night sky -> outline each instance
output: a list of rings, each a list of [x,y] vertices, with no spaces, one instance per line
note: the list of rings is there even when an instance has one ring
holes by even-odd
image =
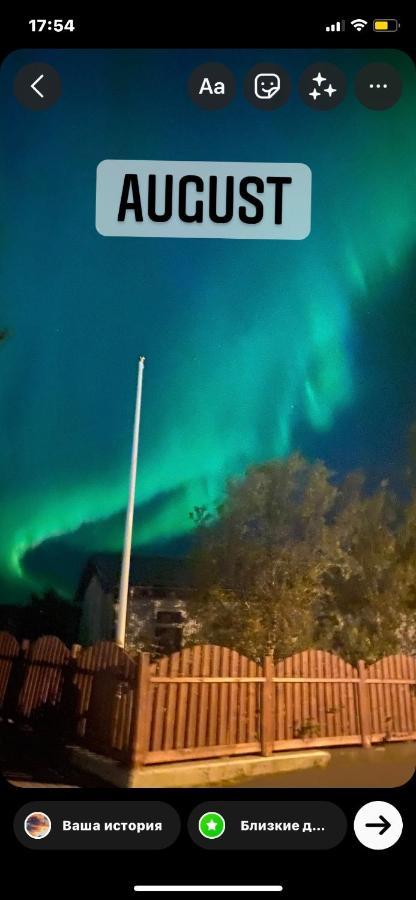
[[[406,461],[406,434],[416,415],[415,163],[416,159],[415,74],[411,60],[396,52],[228,51],[129,51],[22,51],[9,57],[1,69],[0,85],[8,130],[2,138],[2,219],[0,289],[0,325],[11,332],[0,351],[0,602],[24,602],[32,591],[52,586],[71,597],[85,557],[97,551],[120,551],[128,486],[137,358],[146,355],[135,542],[145,554],[178,552],[191,526],[189,511],[196,505],[216,503],[228,475],[243,472],[246,466],[300,449],[309,458],[321,457],[338,474],[362,466],[374,481],[385,476],[398,481]],[[255,241],[105,238],[95,231],[95,176],[97,164],[105,158],[303,162],[312,169],[312,233],[305,241]],[[185,86],[192,68],[212,59],[231,66],[241,87],[246,72],[259,61],[277,61],[290,72],[294,84],[288,104],[272,112],[255,109],[239,94],[229,108],[203,111],[190,101]],[[396,65],[405,83],[402,99],[388,112],[369,111],[355,99],[352,86],[355,72],[376,58]],[[297,82],[304,68],[323,59],[339,65],[349,76],[347,99],[329,113],[308,109],[297,95]],[[13,79],[20,66],[38,60],[55,65],[62,77],[62,98],[53,108],[38,113],[23,109],[12,96]]]

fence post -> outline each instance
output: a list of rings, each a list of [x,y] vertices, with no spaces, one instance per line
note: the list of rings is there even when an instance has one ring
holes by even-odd
[[[61,739],[66,743],[77,739],[78,735],[79,693],[74,681],[74,677],[77,669],[77,659],[81,649],[81,645],[77,644],[73,644],[70,648],[70,656],[66,665],[63,666],[62,675],[62,686],[60,704],[61,713],[59,726]]]
[[[367,679],[367,671],[365,662],[362,660],[358,660],[358,673],[359,677],[358,690],[358,704],[362,745],[367,748],[371,746],[371,721],[369,697]]]
[[[3,705],[1,711],[3,719],[13,723],[18,719],[19,713],[19,705],[25,679],[25,674],[26,662],[29,650],[29,641],[22,641],[20,645],[18,655],[14,657],[10,657],[10,666],[5,686]]]
[[[261,752],[263,756],[269,756],[273,754],[274,732],[274,684],[273,680],[274,674],[274,665],[272,656],[265,656],[263,663],[263,675],[266,680],[262,683],[261,702]]]
[[[147,751],[149,708],[150,680],[150,653],[140,653],[137,658],[137,665],[136,680],[134,694],[130,740],[130,744],[129,761],[131,766],[136,766],[143,765]]]
[[[21,640],[19,656],[17,660],[17,676],[15,680],[14,691],[14,714],[13,718],[19,718],[23,712],[23,705],[24,693],[29,656],[31,646],[31,642],[27,639]]]

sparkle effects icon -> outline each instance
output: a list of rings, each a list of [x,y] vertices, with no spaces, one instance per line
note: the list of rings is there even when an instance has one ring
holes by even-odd
[[[198,825],[199,831],[202,836],[207,839],[215,839],[221,837],[225,830],[225,820],[221,814],[214,812],[207,812],[200,817]]]
[[[320,89],[323,82],[328,80],[318,71],[318,75],[311,79],[316,82]],[[332,98],[332,96],[337,90],[330,82],[327,88],[323,88],[324,92],[327,93],[330,98]],[[314,87],[312,92],[309,92],[309,94],[313,99],[315,101],[321,96],[321,92]]]
[[[336,107],[344,99],[346,92],[346,78],[343,72],[331,63],[322,62],[308,67],[302,75],[299,86],[301,95],[305,103],[312,108],[319,110],[329,110]]]

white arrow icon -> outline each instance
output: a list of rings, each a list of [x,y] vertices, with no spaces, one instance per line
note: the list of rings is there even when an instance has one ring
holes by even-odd
[[[43,99],[44,98],[44,94],[42,94],[40,90],[37,89],[36,85],[44,78],[44,74],[42,74],[31,84],[31,88]]]

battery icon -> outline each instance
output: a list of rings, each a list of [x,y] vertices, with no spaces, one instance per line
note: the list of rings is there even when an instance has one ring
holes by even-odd
[[[376,32],[394,32],[398,31],[399,26],[399,22],[395,19],[377,19],[373,21],[373,30]]]

